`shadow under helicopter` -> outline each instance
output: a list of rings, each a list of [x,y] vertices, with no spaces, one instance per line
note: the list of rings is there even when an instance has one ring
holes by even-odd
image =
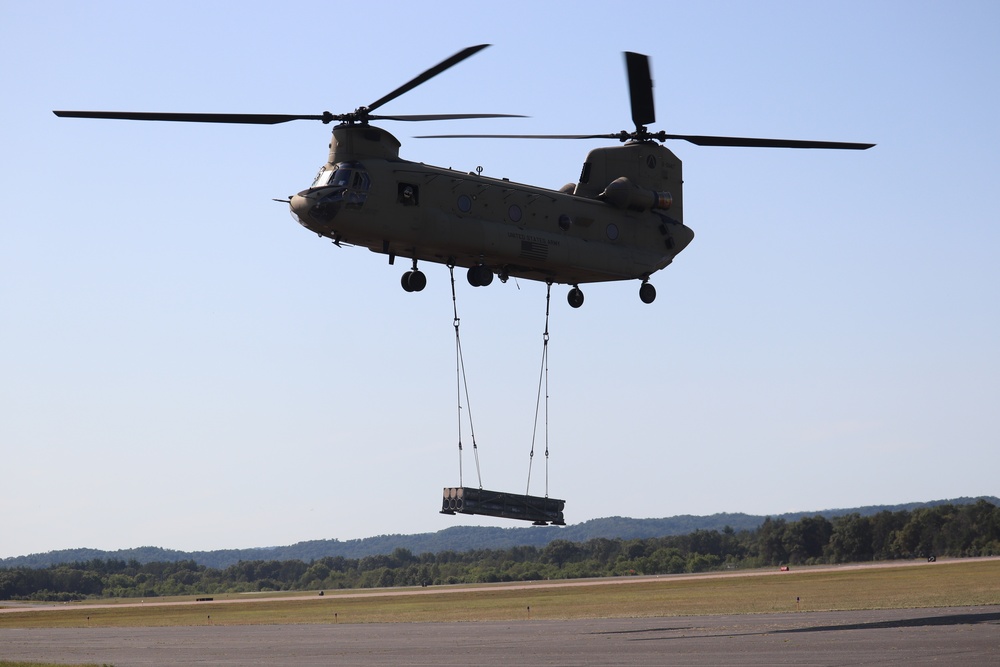
[[[746,632],[729,632],[714,634],[691,634],[655,637],[648,636],[635,638],[636,641],[647,641],[697,639],[730,637],[853,631],[885,630],[930,627],[994,624],[1000,625],[1000,612],[983,612],[928,616],[912,618],[902,618],[879,621],[810,626],[795,628]],[[694,631],[695,626],[602,632],[592,634],[640,634],[660,632]]]

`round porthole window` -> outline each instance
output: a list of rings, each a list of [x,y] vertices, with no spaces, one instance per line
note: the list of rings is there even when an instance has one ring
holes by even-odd
[[[510,221],[516,223],[520,221],[522,217],[522,211],[518,205],[511,205],[508,210],[508,217]]]
[[[467,195],[460,195],[457,201],[458,208],[463,212],[467,213],[471,210],[472,206],[472,202],[471,198]]]
[[[616,224],[608,224],[606,231],[607,237],[611,240],[616,240],[619,236],[619,230]]]

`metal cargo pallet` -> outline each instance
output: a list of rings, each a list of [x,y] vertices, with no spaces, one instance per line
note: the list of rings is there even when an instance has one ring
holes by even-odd
[[[551,498],[486,490],[466,487],[446,487],[443,491],[442,514],[459,514],[485,515],[529,521],[537,525],[565,525],[563,514],[565,501]]]

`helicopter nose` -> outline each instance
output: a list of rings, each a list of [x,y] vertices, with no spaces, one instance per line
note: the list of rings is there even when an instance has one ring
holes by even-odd
[[[309,219],[308,214],[309,209],[313,206],[314,202],[312,197],[307,196],[300,193],[290,197],[290,208],[293,215],[301,225],[309,227],[307,223]]]

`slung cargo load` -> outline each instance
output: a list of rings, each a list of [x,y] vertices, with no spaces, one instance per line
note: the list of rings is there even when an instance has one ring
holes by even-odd
[[[565,525],[563,514],[565,501],[552,498],[485,490],[476,488],[460,487],[446,487],[443,491],[442,514],[467,514],[492,516],[530,521],[537,525]]]

